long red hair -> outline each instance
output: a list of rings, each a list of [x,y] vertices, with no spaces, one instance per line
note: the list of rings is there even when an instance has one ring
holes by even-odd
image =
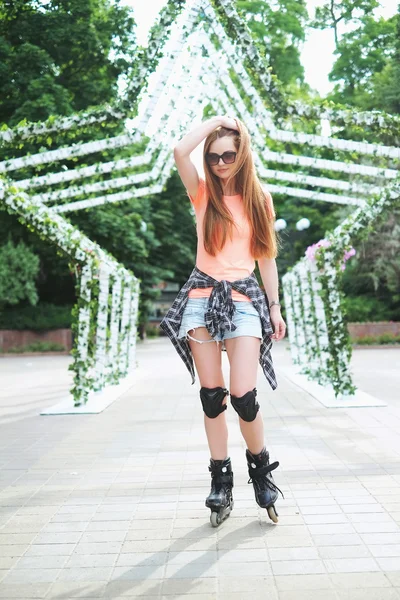
[[[250,245],[251,253],[255,260],[262,258],[276,258],[278,250],[276,233],[274,227],[274,215],[271,195],[264,191],[257,176],[251,151],[250,137],[246,126],[237,118],[239,132],[223,127],[217,128],[207,136],[204,146],[203,161],[208,199],[203,228],[204,238],[204,246],[207,252],[213,256],[224,247],[228,234],[231,238],[234,221],[230,212],[222,200],[223,191],[219,177],[213,173],[205,160],[205,154],[210,151],[210,146],[216,139],[224,137],[232,137],[237,154],[234,169],[230,179],[235,178],[235,185],[237,192],[243,199],[244,212],[249,222],[252,233]]]

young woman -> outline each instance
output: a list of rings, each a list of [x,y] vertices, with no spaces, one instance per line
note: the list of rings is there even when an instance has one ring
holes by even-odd
[[[221,364],[221,350],[226,349],[230,365],[230,390],[231,404],[239,416],[240,429],[247,446],[246,454],[250,479],[253,484],[257,503],[266,509],[274,523],[278,520],[274,504],[279,494],[270,472],[278,467],[279,462],[269,463],[269,452],[265,449],[263,421],[256,397],[257,368],[259,361],[273,390],[277,387],[270,351],[272,340],[278,341],[284,337],[286,327],[281,315],[278,297],[278,280],[276,264],[277,244],[274,227],[275,215],[271,196],[263,190],[255,171],[248,130],[239,119],[219,116],[207,120],[186,134],[173,149],[178,171],[196,213],[198,243],[196,265],[161,324],[185,362],[194,379],[193,358],[201,384],[200,395],[204,413],[204,422],[210,453],[211,490],[205,505],[211,509],[211,523],[215,527],[229,515],[233,507],[233,473],[227,445],[228,435],[226,419],[227,395]],[[203,163],[206,179],[200,178],[189,155],[205,138]],[[266,294],[259,287],[254,271],[257,258]]]

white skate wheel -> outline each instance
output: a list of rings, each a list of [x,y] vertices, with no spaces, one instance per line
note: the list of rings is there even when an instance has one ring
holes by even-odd
[[[220,523],[221,521],[219,515],[219,513],[214,511],[215,512],[211,512],[210,519],[211,524],[213,527],[217,527]]]
[[[275,523],[279,522],[278,521],[278,514],[275,510],[275,509],[274,505],[271,505],[271,506],[267,508],[268,515],[271,520]]]

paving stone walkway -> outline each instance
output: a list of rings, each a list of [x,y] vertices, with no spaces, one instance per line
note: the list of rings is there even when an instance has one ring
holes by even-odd
[[[373,393],[382,393],[389,406],[378,408],[327,409],[280,374],[278,366],[288,360],[286,345],[280,342],[273,350],[280,388],[273,393],[259,371],[258,388],[271,458],[282,463],[273,477],[286,496],[277,501],[280,522],[275,526],[255,504],[252,486],[247,484],[245,447],[233,409],[228,410],[230,449],[235,475],[235,508],[231,516],[219,529],[212,529],[204,500],[209,491],[208,453],[197,383],[191,387],[189,375],[167,339],[157,339],[138,345],[137,385],[99,415],[38,416],[39,410],[54,403],[70,383],[66,357],[0,359],[0,598],[67,600],[71,598],[121,598],[209,600],[385,600],[400,599],[400,402],[393,379],[400,350],[386,351],[387,357],[378,371]],[[355,375],[363,382],[363,365],[370,382],[370,358],[357,354]]]

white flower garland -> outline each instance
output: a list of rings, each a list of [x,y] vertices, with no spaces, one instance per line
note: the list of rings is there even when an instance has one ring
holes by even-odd
[[[110,276],[121,282],[123,279],[126,292],[122,305],[122,312],[135,318],[124,318],[124,335],[133,347],[136,339],[136,312],[131,312],[127,305],[137,302],[139,294],[139,281],[126,269],[97,245],[54,212],[54,210],[38,201],[34,201],[26,194],[21,192],[3,178],[0,182],[0,198],[10,212],[17,214],[21,221],[36,231],[40,237],[53,242],[75,262],[80,286],[77,305],[75,309],[77,319],[74,323],[75,336],[73,353],[74,359],[73,368],[75,372],[74,385],[71,391],[77,406],[86,402],[90,390],[101,390],[111,379],[115,384],[121,377],[121,372],[114,366],[124,360],[123,376],[131,365],[129,359],[134,353],[133,349],[121,358],[121,354],[127,347],[116,348],[115,337],[121,321],[119,311],[116,306],[118,299],[118,290],[113,295],[113,309],[110,316],[111,321],[112,341],[109,352],[107,349],[109,333],[107,327],[109,314],[108,301]],[[100,289],[98,294],[92,293],[98,280]],[[92,338],[94,335],[96,342],[94,351]],[[108,380],[103,376],[108,372]]]
[[[10,144],[18,139],[26,139],[33,138],[54,132],[65,131],[76,128],[90,125],[94,123],[101,123],[111,118],[114,120],[122,119],[126,114],[115,107],[106,104],[104,107],[82,112],[68,117],[52,117],[41,123],[31,123],[28,125],[21,125],[12,129],[4,125],[0,133],[0,139],[5,143]]]
[[[184,1],[168,0],[166,7],[161,13],[158,21],[150,30],[148,47],[140,50],[138,60],[138,74],[132,77],[122,99],[114,105],[107,104],[89,110],[85,110],[68,117],[51,116],[43,123],[33,123],[23,124],[11,129],[4,124],[0,131],[0,140],[8,144],[17,143],[21,140],[33,138],[57,131],[65,131],[103,122],[109,120],[119,120],[128,116],[133,110],[137,100],[138,92],[146,85],[148,77],[160,59],[163,51],[167,57],[171,52],[171,44],[178,41],[180,35],[183,41],[188,27],[192,26],[198,14],[199,7],[197,1],[190,0]],[[169,33],[168,40],[163,39]]]
[[[341,258],[362,230],[398,199],[398,189],[394,184],[386,195],[382,191],[387,183],[398,176],[398,171],[382,166],[384,158],[400,158],[400,149],[373,142],[361,142],[331,137],[335,127],[344,123],[382,127],[393,133],[400,122],[399,118],[375,113],[360,113],[333,107],[306,106],[302,103],[288,103],[260,55],[247,26],[238,15],[231,0],[170,2],[158,25],[152,30],[149,47],[144,53],[124,98],[118,105],[102,107],[66,118],[52,118],[41,124],[31,124],[0,132],[5,143],[13,144],[49,133],[127,117],[132,113],[141,89],[149,78],[147,91],[141,93],[137,114],[130,124],[130,133],[0,162],[2,173],[58,162],[98,152],[131,146],[142,140],[150,123],[155,131],[144,153],[130,158],[38,176],[11,183],[6,181],[3,202],[43,236],[52,240],[81,265],[77,341],[75,356],[75,399],[83,403],[89,389],[100,389],[125,375],[135,356],[136,330],[134,326],[138,308],[138,282],[132,275],[65,221],[58,213],[97,206],[161,191],[173,168],[172,146],[190,122],[198,120],[206,103],[234,112],[246,122],[254,143],[256,165],[261,178],[268,181],[271,192],[316,200],[359,205],[358,210],[328,237],[329,246],[316,252],[316,264],[303,259],[284,278],[284,293],[293,358],[314,379],[333,386],[337,394],[355,391],[348,371],[349,343],[341,315],[339,286]],[[266,148],[266,136],[273,140],[381,158],[378,165],[358,164],[272,151]],[[268,168],[264,165],[270,162],[324,171],[332,171],[378,179],[378,184],[347,181]],[[151,170],[40,193],[30,197],[16,189],[43,188],[151,164]],[[296,118],[327,120],[328,135],[304,133],[292,129]],[[78,200],[74,198],[141,184],[152,180],[150,185]],[[351,193],[356,196],[306,189],[299,185]],[[241,81],[241,87],[234,85],[228,69],[234,69]],[[67,200],[73,201],[49,208],[42,203]],[[367,198],[380,192],[381,199],[371,203]],[[162,105],[166,106],[165,115],[154,116]],[[216,35],[221,49],[215,47],[210,34]],[[197,78],[201,85],[190,85],[190,76]],[[266,108],[259,90],[271,105]],[[286,181],[298,187],[282,185]],[[224,31],[229,26],[230,38]]]
[[[103,174],[149,164],[152,157],[152,146],[148,145],[144,154],[135,156],[128,159],[123,159],[96,164],[89,167],[80,167],[46,175],[33,177],[29,179],[20,180],[16,180],[16,184],[20,190],[25,190],[37,187],[56,185],[60,183],[65,183]]]
[[[42,194],[37,197],[45,201],[54,201],[82,193],[89,193],[101,189],[107,190],[113,188],[143,181],[147,178],[145,174],[140,174],[129,177],[114,179],[93,184],[79,188],[71,188],[49,194]],[[317,193],[295,188],[290,188],[283,186],[273,186],[271,191],[320,200],[334,202],[351,203],[360,204],[364,200],[330,194]],[[63,208],[59,208],[60,213],[74,208],[75,210],[89,206],[93,207],[106,202],[110,202],[121,201],[139,195],[143,195],[155,189],[150,187],[134,193],[124,193],[102,196],[78,202],[74,206],[71,202]],[[296,181],[302,184],[319,186],[328,184],[327,178],[315,178],[298,174],[290,174],[284,175],[285,172],[278,172],[271,170],[266,170],[256,157],[260,172],[260,176],[267,180],[276,177],[287,178],[292,181]],[[343,188],[347,182],[338,182],[334,180],[330,180],[333,188]],[[252,134],[260,145],[259,134],[257,126],[252,126]],[[204,28],[201,28],[202,40],[203,46],[205,42],[204,37]],[[65,178],[62,173],[58,176],[58,181]],[[226,50],[228,44],[226,38],[224,41]],[[235,100],[237,101],[240,97],[236,92]],[[167,72],[169,77],[172,72],[170,68]],[[93,146],[92,150],[97,150],[99,146]],[[232,83],[229,77],[225,82],[229,80],[230,85]],[[250,123],[250,117],[247,113],[247,118]],[[161,83],[165,84],[165,76]],[[147,102],[147,105],[152,105],[152,102]],[[85,150],[91,151],[90,147]],[[232,84],[229,90],[232,91]],[[54,182],[57,177],[53,177]],[[221,31],[221,25],[218,30]],[[9,166],[13,168],[14,164]],[[85,172],[88,173],[87,167]],[[282,158],[281,154],[278,158]],[[370,193],[374,193],[371,189]]]
[[[219,78],[228,91],[229,95],[233,100],[232,109],[245,121],[252,136],[252,139],[259,151],[255,158],[260,177],[268,180],[277,178],[320,187],[330,187],[334,189],[349,190],[370,195],[379,193],[382,186],[374,186],[325,178],[320,178],[294,173],[265,169],[260,157],[277,162],[285,162],[289,164],[296,164],[319,168],[341,170],[355,174],[378,176],[383,176],[387,178],[395,178],[399,172],[394,170],[384,169],[373,167],[312,158],[265,151],[265,141],[260,134],[259,127],[253,116],[258,116],[258,122],[263,122],[263,115],[259,115],[253,109],[253,115],[249,114],[226,69],[226,57],[232,62],[235,58],[234,51],[228,40],[223,39],[223,58],[220,52],[212,51],[213,46],[203,31],[202,45],[207,49],[212,59],[209,64],[208,70],[213,72],[214,81]],[[321,195],[302,191],[301,195],[308,198],[341,203],[362,204],[364,200],[336,195]],[[229,99],[224,91],[214,88],[214,98],[209,98],[212,103],[219,99],[221,106],[226,107],[229,103]],[[275,186],[274,191],[295,196],[299,195],[297,189],[286,188]],[[214,31],[219,32],[219,42],[224,34],[220,25],[215,20],[212,22]],[[260,106],[261,102],[257,92],[251,97],[253,106]],[[243,83],[246,90],[250,87],[248,76]],[[322,143],[328,138],[320,138]],[[382,147],[374,145],[380,149],[379,154]],[[348,141],[341,140],[344,144]]]
[[[351,346],[347,329],[341,310],[340,277],[346,260],[355,253],[351,245],[356,240],[367,233],[377,218],[388,212],[394,206],[400,204],[400,183],[395,183],[377,200],[373,200],[356,211],[322,241],[307,251],[308,258],[304,258],[282,277],[290,340],[293,361],[300,366],[302,372],[317,380],[320,384],[332,386],[336,395],[346,396],[355,392],[350,373]],[[293,302],[293,298],[299,289],[299,274],[307,272],[311,285],[306,293],[308,306],[313,303],[315,308],[310,311],[311,319],[318,323],[314,336],[308,336],[308,341],[314,338],[313,353],[319,358],[320,367],[316,368],[305,351],[309,346],[302,337],[302,331],[309,332],[310,323],[301,318],[300,302]]]
[[[400,117],[391,115],[376,111],[364,112],[332,106],[327,106],[326,102],[321,105],[310,105],[300,101],[288,102],[280,90],[277,79],[272,76],[266,63],[261,57],[248,26],[238,14],[232,0],[212,0],[204,5],[203,10],[212,22],[219,20],[211,6],[212,5],[217,9],[220,15],[224,15],[224,26],[229,25],[229,33],[235,37],[234,42],[241,58],[247,58],[261,85],[263,91],[267,92],[270,104],[278,119],[286,115],[292,115],[314,119],[325,119],[336,122],[341,125],[352,124],[373,126],[378,133],[381,128],[386,128],[397,139],[400,123]]]
[[[348,334],[340,314],[339,269],[342,265],[332,248],[339,246],[340,251],[349,250],[348,244],[352,236],[357,236],[366,224],[370,225],[384,209],[398,201],[398,191],[394,188],[384,191],[384,181],[382,188],[384,200],[364,204],[332,234],[332,247],[321,250],[323,254],[319,258],[319,268],[321,273],[316,281],[315,273],[304,265],[304,260],[284,277],[284,292],[287,303],[289,328],[292,332],[293,359],[300,362],[306,359],[308,346],[302,336],[310,335],[310,323],[305,317],[306,309],[311,309],[315,333],[309,338],[317,342],[312,351],[317,351],[321,366],[317,368],[307,360],[307,370],[310,375],[318,380],[333,386],[336,395],[353,393],[355,389],[349,373],[349,361],[351,350]],[[251,44],[251,35],[245,23],[241,22],[230,0],[215,0],[214,4],[223,8],[228,17],[230,31],[236,27],[236,49],[239,45],[243,56],[246,55],[254,66],[266,92],[273,96],[270,92],[275,92],[272,79],[265,76],[262,61],[257,52],[256,46]],[[372,144],[334,140],[326,136],[311,136],[290,132],[286,134],[281,131],[278,137],[290,141],[307,143],[311,145],[340,148],[345,151],[356,150],[361,153],[385,157],[399,157],[399,149]],[[329,168],[335,163],[335,170],[379,177],[387,175],[393,179],[399,175],[395,170],[369,166],[339,164],[335,161],[327,161],[305,157],[298,158],[285,156],[285,163]],[[381,126],[400,122],[398,118],[387,118],[381,116],[360,114],[357,122],[372,124],[378,119]],[[319,112],[319,117],[339,120],[356,114],[351,111],[324,111]],[[319,322],[323,324],[321,331],[314,325],[318,305]],[[289,107],[289,112],[301,114],[301,106],[297,104],[297,112]],[[329,318],[323,320],[321,297],[322,295],[324,311]],[[280,162],[278,153],[269,156]],[[270,130],[269,135],[273,138],[277,130]],[[305,297],[299,298],[299,290],[305,293]],[[277,193],[281,186],[274,186]],[[307,280],[309,289],[304,286]],[[314,115],[318,113],[313,106]],[[268,187],[273,192],[273,185]],[[250,46],[252,51],[248,52]]]
[[[75,144],[69,147],[59,149],[35,154],[28,156],[0,162],[0,173],[3,173],[20,169],[31,166],[38,166],[44,164],[56,162],[106,150],[118,148],[135,144],[142,136],[138,133],[134,135],[127,134],[101,140],[80,144]]]
[[[168,111],[168,120],[164,125],[164,132],[156,145],[153,138],[146,149],[145,155],[151,158],[151,153],[162,147],[151,172],[136,174],[127,177],[115,178],[81,186],[71,187],[58,191],[33,196],[33,200],[39,200],[43,202],[53,202],[78,195],[87,194],[101,190],[107,190],[122,187],[152,179],[157,181],[161,171],[171,151],[171,141],[176,137],[178,128],[187,123],[188,118],[180,119],[181,113],[174,99],[178,91],[179,103],[183,108],[185,102],[190,105],[195,101],[197,108],[202,100],[201,96],[203,89],[197,87],[192,91],[189,82],[189,76],[197,73],[202,63],[197,62],[197,66],[194,65],[195,57],[191,56],[189,61],[181,60],[184,65],[185,76],[174,86],[173,93],[169,94],[169,104],[175,103],[175,110]],[[54,184],[105,172],[114,171],[118,168],[124,168],[129,165],[145,164],[144,157],[134,157],[128,161],[122,160],[93,167],[78,168],[74,173],[70,171],[27,180],[16,181],[16,185],[25,189],[32,185]],[[160,189],[159,185],[144,188],[140,188],[133,191],[107,195],[62,205],[55,208],[56,212],[63,212],[97,206],[107,202],[116,202],[153,193],[158,193]],[[32,159],[37,165],[42,157],[45,163],[50,159],[47,153],[36,155]],[[101,147],[97,143],[86,145],[86,152],[98,151]],[[9,163],[6,168],[11,169],[21,168],[21,164]],[[71,147],[63,150],[73,154],[75,149]],[[193,117],[193,111],[186,111],[186,116]],[[58,154],[53,154],[53,161],[58,158]],[[122,145],[130,139],[122,139]],[[100,140],[104,144],[110,140]],[[133,139],[137,140],[137,131]],[[161,96],[160,103],[165,99]],[[115,142],[120,144],[121,140]]]
[[[329,122],[335,122],[339,125],[362,125],[375,126],[377,130],[385,128],[394,132],[399,131],[400,127],[400,117],[396,115],[392,115],[378,111],[368,111],[364,112],[359,110],[332,106],[320,105],[309,105],[301,101],[294,101],[292,105],[288,108],[288,113],[290,114],[309,119],[325,119]]]

